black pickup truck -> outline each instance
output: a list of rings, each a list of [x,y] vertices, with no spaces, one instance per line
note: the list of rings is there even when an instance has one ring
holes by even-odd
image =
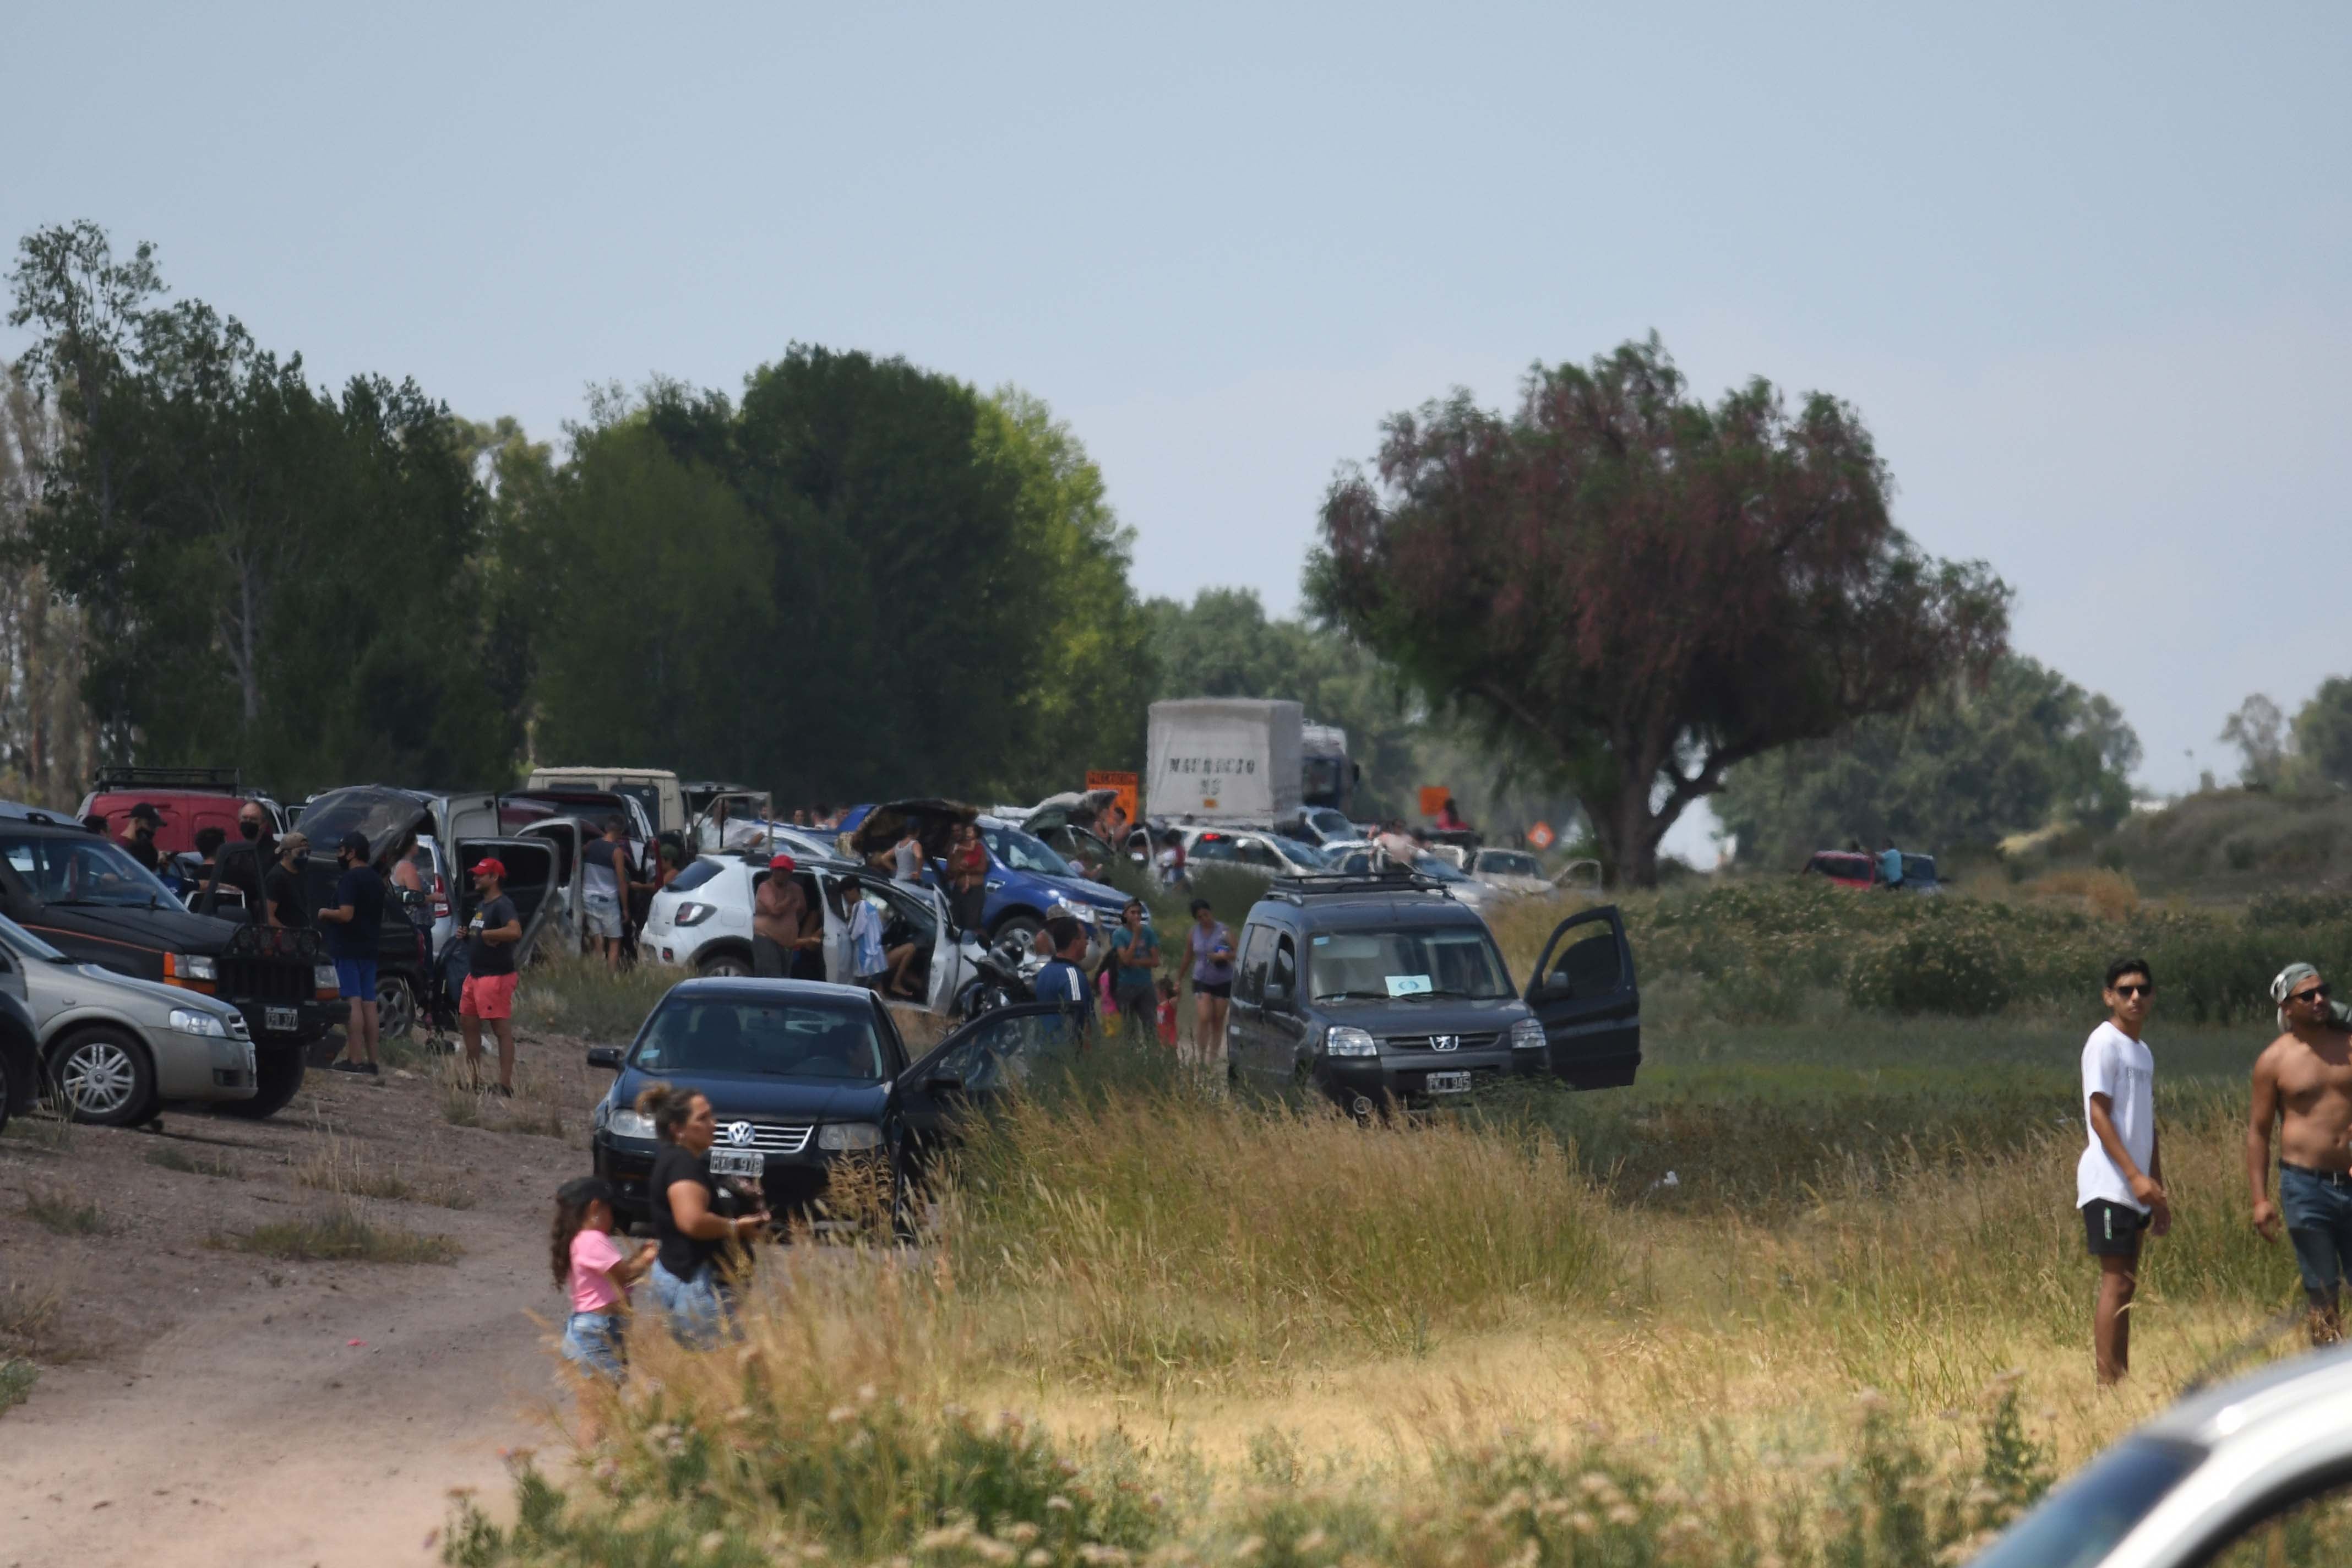
[[[167,888],[114,843],[67,820],[31,811],[0,819],[0,911],[74,958],[130,976],[178,986],[228,1001],[244,1015],[256,1045],[257,1092],[251,1100],[223,1102],[216,1108],[225,1114],[257,1119],[271,1115],[292,1099],[303,1081],[306,1047],[342,1016],[333,971],[316,931],[256,926],[188,911]]]

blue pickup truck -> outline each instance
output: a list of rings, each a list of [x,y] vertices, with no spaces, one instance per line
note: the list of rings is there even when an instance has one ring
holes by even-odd
[[[1080,877],[1054,848],[1013,824],[979,813],[976,808],[941,800],[909,800],[854,808],[844,817],[843,829],[856,855],[866,858],[890,849],[911,823],[924,853],[924,880],[935,886],[944,886],[944,856],[954,827],[968,821],[977,826],[990,858],[982,922],[983,938],[991,948],[1025,947],[1052,914],[1069,914],[1097,936],[1117,922],[1128,897],[1115,889]]]

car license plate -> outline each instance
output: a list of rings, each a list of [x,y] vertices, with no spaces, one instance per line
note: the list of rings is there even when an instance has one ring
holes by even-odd
[[[296,1033],[299,1027],[299,1009],[289,1007],[266,1007],[264,1011],[264,1025],[267,1031]]]
[[[755,1150],[712,1149],[709,1155],[709,1169],[714,1175],[761,1177],[764,1169],[764,1152]]]
[[[1433,1072],[1426,1076],[1425,1089],[1432,1094],[1466,1092],[1471,1089],[1471,1074],[1467,1071],[1452,1071],[1448,1072]]]

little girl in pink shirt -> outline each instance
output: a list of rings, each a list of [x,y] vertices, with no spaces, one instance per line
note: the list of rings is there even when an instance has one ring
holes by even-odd
[[[612,1187],[602,1178],[588,1176],[569,1181],[559,1190],[552,1235],[551,1263],[556,1282],[568,1289],[572,1308],[562,1343],[562,1353],[584,1371],[619,1382],[625,1374],[625,1321],[629,1312],[626,1286],[645,1272],[654,1259],[657,1244],[648,1240],[633,1255],[625,1253],[612,1236],[614,1220]]]

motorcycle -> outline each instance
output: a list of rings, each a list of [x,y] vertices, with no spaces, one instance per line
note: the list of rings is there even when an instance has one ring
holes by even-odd
[[[955,1015],[966,1023],[1000,1008],[1034,1000],[1034,980],[1047,960],[1025,944],[1008,943],[982,950],[975,943],[966,952],[976,976],[959,992]]]

